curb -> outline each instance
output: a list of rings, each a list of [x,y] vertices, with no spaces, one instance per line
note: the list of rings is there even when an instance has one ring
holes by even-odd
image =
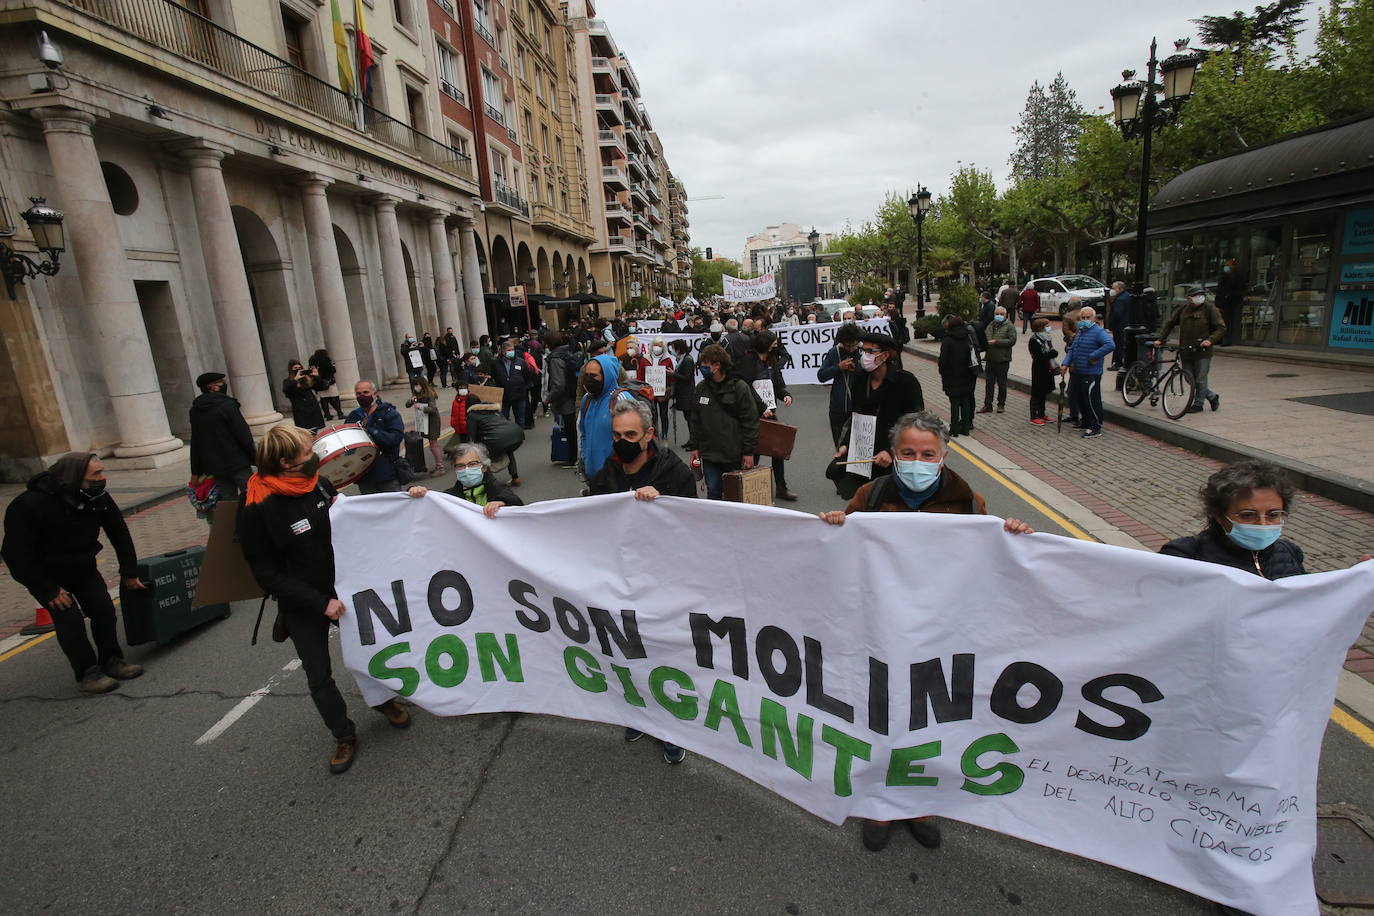
[[[184,485],[153,493],[127,505],[121,507],[121,515],[126,518],[143,511],[184,496],[185,490]]]
[[[1209,458],[1229,462],[1245,459],[1259,459],[1276,465],[1286,470],[1295,487],[1374,514],[1374,483],[1316,467],[1293,458],[1247,446],[1207,433],[1191,429],[1175,421],[1161,421],[1137,410],[1108,404],[1104,396],[1104,411],[1109,422]],[[1030,392],[1030,382],[1026,378],[1008,374],[1008,386],[1023,392]],[[937,361],[938,356],[908,345],[903,351],[931,362]],[[1048,403],[1058,403],[1058,391],[1051,393]]]

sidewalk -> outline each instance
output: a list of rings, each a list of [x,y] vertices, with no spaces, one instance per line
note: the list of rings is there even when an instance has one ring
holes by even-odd
[[[1160,407],[1150,407],[1147,400],[1135,408],[1126,407],[1115,387],[1115,373],[1104,374],[1103,399],[1109,425],[1123,426],[1203,455],[1229,461],[1244,457],[1261,457],[1287,468],[1299,487],[1367,511],[1374,511],[1374,375],[1366,371],[1239,356],[1219,347],[1212,363],[1209,385],[1220,397],[1220,410],[1185,415],[1180,421],[1168,420]],[[1010,374],[1012,384],[1029,391],[1030,359],[1024,335],[1018,334]],[[913,340],[907,349],[929,360],[938,356],[939,341]],[[1051,323],[1050,332],[1061,354],[1064,346],[1057,325]],[[980,380],[978,406],[981,402],[982,384]]]

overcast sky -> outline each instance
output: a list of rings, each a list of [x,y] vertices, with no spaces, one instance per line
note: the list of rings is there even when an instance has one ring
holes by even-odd
[[[630,0],[595,0],[596,11],[634,67],[654,127],[661,138],[671,170],[685,183],[689,197],[723,194],[723,199],[689,202],[692,244],[738,260],[747,237],[768,225],[788,221],[836,232],[849,220],[856,226],[873,214],[888,189],[905,193],[921,182],[937,194],[945,189],[960,161],[991,170],[1000,187],[1007,177],[1012,135],[1032,82],[1049,83],[1060,69],[1088,110],[1110,107],[1109,93],[1126,67],[1144,74],[1150,39],[1157,35],[1161,60],[1172,52],[1173,39],[1196,34],[1190,18],[1251,8],[1257,0],[1154,0],[1145,3],[1110,0]],[[1308,4],[1309,22],[1300,44],[1310,46],[1318,6]]]

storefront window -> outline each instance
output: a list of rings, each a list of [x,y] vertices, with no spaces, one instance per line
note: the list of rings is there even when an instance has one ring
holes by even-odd
[[[1214,296],[1222,273],[1222,268],[1226,263],[1239,258],[1240,232],[1233,228],[1226,228],[1206,233],[1205,275],[1200,279],[1203,286]]]
[[[1194,285],[1203,285],[1208,278],[1206,263],[1206,241],[1203,233],[1192,233],[1179,239],[1178,266],[1172,278],[1173,285],[1170,290],[1170,298],[1176,301],[1181,301],[1186,298],[1187,289]]]
[[[1332,218],[1328,216],[1298,218],[1294,226],[1284,285],[1284,304],[1280,317],[1278,344],[1318,346],[1324,343],[1325,314],[1329,298],[1332,237]]]
[[[1177,241],[1172,238],[1156,238],[1151,241],[1151,251],[1147,284],[1155,290],[1159,299],[1167,301],[1170,297],[1171,281],[1175,260],[1177,256]]]
[[[1275,292],[1281,244],[1281,228],[1276,225],[1253,227],[1249,233],[1249,252],[1240,262],[1238,266],[1245,281],[1245,288],[1238,339],[1244,343],[1268,342],[1275,320]]]

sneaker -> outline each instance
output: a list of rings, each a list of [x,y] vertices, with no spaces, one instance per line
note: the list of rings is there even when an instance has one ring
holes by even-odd
[[[638,740],[643,737],[643,732],[629,727],[624,728],[624,740],[627,742],[633,742]]]
[[[670,765],[676,765],[681,763],[685,760],[686,754],[685,749],[663,741],[662,749],[664,762]]]
[[[1000,414],[1005,411],[1005,405],[998,405],[996,408],[996,412]]]
[[[1208,401],[1212,411],[1214,412],[1219,409],[1219,403],[1220,399],[1218,394],[1213,393],[1209,396]]]
[[[121,657],[116,657],[106,661],[102,666],[103,673],[118,680],[130,680],[138,677],[145,672],[142,666],[128,663]]]
[[[1045,425],[1047,421],[1042,418],[1036,417],[1030,419],[1030,423],[1034,425],[1041,426]]]
[[[885,848],[889,841],[891,832],[891,823],[865,819],[862,824],[861,835],[863,845],[868,851],[877,852]]]
[[[1103,434],[1103,430],[1100,427],[1095,429],[1086,429],[1082,434],[1081,438],[1085,439],[1098,437]]]
[[[1202,412],[1204,407],[1199,403],[1194,403],[1189,405],[1185,412],[1189,414]]]
[[[992,413],[993,409],[991,406],[985,406],[980,408],[976,412],[979,414],[983,414]]]
[[[78,688],[81,692],[94,694],[108,692],[118,687],[118,681],[104,674],[98,666],[91,666],[78,681]]]
[[[329,769],[331,773],[337,775],[346,772],[351,766],[355,757],[357,748],[357,739],[355,735],[338,739],[335,750],[329,761]]]
[[[373,709],[383,715],[392,726],[399,729],[403,729],[410,726],[412,719],[410,713],[393,697]]]
[[[941,844],[941,832],[939,826],[928,819],[910,819],[905,822],[908,828],[918,843],[927,849],[937,849]]]

